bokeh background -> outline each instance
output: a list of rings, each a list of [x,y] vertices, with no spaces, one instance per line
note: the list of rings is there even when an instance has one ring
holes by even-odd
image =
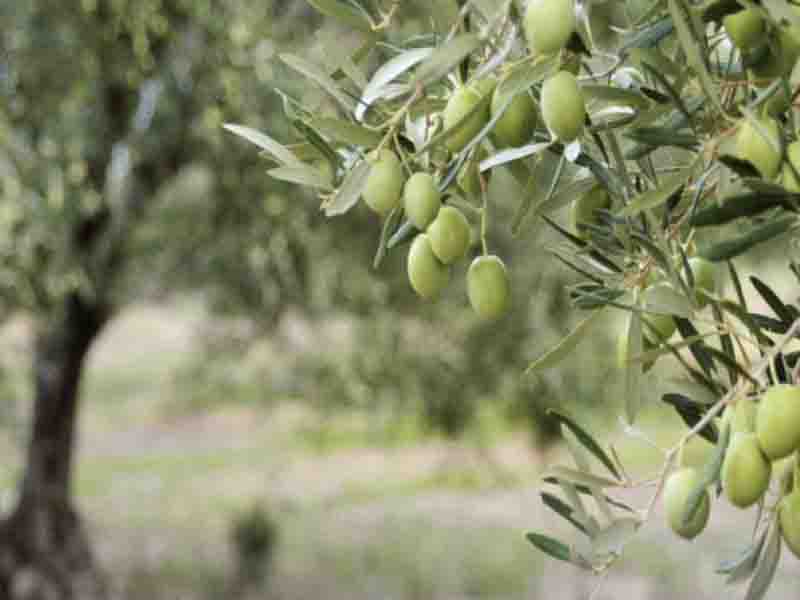
[[[515,240],[507,230],[516,202],[511,178],[500,172],[491,181],[490,195],[498,209],[492,240],[513,271],[515,311],[500,323],[480,323],[468,309],[461,276],[436,305],[422,302],[411,293],[403,273],[404,251],[394,252],[378,272],[371,268],[381,223],[363,207],[332,221],[321,216],[315,197],[269,178],[254,148],[221,130],[225,121],[263,129],[286,144],[299,140],[283,110],[295,100],[322,113],[332,110],[323,94],[297,79],[276,57],[289,49],[336,72],[347,48],[357,49],[362,39],[323,20],[302,0],[0,0],[0,484],[0,512],[14,507],[31,420],[37,337],[55,328],[71,297],[101,298],[111,315],[91,344],[83,375],[73,498],[87,525],[98,560],[118,597],[139,600],[242,598],[418,599],[435,598],[586,598],[601,581],[543,558],[522,537],[530,528],[572,535],[539,502],[537,477],[549,462],[565,458],[546,408],[564,407],[618,448],[634,473],[654,473],[659,454],[618,427],[621,382],[613,360],[617,324],[612,318],[561,367],[535,379],[521,376],[528,362],[555,343],[581,318],[567,300],[572,277],[546,250],[555,240],[533,223]],[[695,545],[676,540],[658,520],[647,525],[595,598],[718,597],[723,587],[712,566],[742,546],[741,517],[720,507],[707,534]],[[680,420],[656,401],[665,374],[651,375],[652,401],[641,428],[665,447],[678,434]],[[431,25],[422,19],[427,0],[401,2],[399,36],[408,37]],[[771,597],[787,597],[793,565],[785,559]],[[775,249],[765,248],[749,268],[767,269]],[[444,27],[450,4],[443,0],[433,27]],[[644,507],[648,491],[628,494],[631,503]],[[365,63],[365,77],[382,59],[378,53]],[[703,458],[702,442],[689,453]]]

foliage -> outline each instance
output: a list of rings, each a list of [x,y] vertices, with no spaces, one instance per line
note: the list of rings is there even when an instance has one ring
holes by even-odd
[[[278,526],[273,516],[261,504],[256,504],[236,515],[231,525],[230,537],[239,568],[240,575],[245,582],[261,582],[267,577],[270,562],[274,555],[278,539]]]
[[[800,309],[776,293],[774,284],[754,275],[746,289],[736,265],[767,241],[781,242],[787,273],[800,280],[796,241],[798,199],[796,96],[800,50],[800,7],[784,1],[761,4],[728,0],[576,3],[570,0],[443,2],[430,7],[431,31],[406,31],[403,3],[315,1],[310,3],[342,27],[371,32],[356,53],[336,49],[341,68],[331,71],[296,55],[281,55],[283,61],[330,97],[330,110],[322,117],[299,101],[286,106],[306,141],[289,147],[261,133],[229,125],[227,129],[257,144],[272,165],[271,176],[318,189],[322,210],[332,218],[359,209],[362,191],[373,193],[382,169],[374,159],[389,150],[399,157],[406,177],[421,170],[435,176],[446,210],[463,212],[474,228],[469,256],[497,254],[507,262],[531,255],[498,243],[500,228],[520,236],[543,222],[557,237],[548,241],[548,252],[578,277],[570,289],[571,306],[586,316],[564,339],[528,366],[529,375],[573,362],[581,342],[598,334],[597,325],[611,312],[624,317],[617,354],[623,384],[622,433],[647,440],[635,423],[652,390],[646,378],[668,375],[666,401],[686,423],[686,431],[645,481],[632,480],[618,457],[566,413],[557,413],[575,467],[553,466],[544,477],[543,501],[584,535],[572,545],[540,533],[529,533],[529,542],[552,557],[600,574],[610,568],[655,508],[665,488],[669,524],[687,539],[700,534],[717,498],[708,491],[728,481],[749,480],[741,465],[759,464],[767,439],[795,440],[799,430],[791,416],[798,397],[796,338],[800,330]],[[719,566],[730,581],[749,580],[747,599],[762,598],[771,583],[784,541],[794,550],[796,521],[793,483],[797,476],[797,443],[792,441],[783,465],[775,469],[768,492],[759,494],[755,524],[742,529],[750,544],[741,561]],[[751,399],[765,412],[764,400],[778,383],[788,385],[781,432],[760,432],[744,459],[726,457],[729,443],[752,431],[735,413]],[[398,254],[422,232],[405,218],[395,176],[378,212],[384,216],[375,264]],[[542,118],[525,144],[505,149],[491,133],[518,94],[541,102]],[[562,225],[560,210],[600,186],[610,199],[583,216],[581,229]],[[697,435],[715,446],[704,466],[690,470],[682,462],[683,447]],[[645,508],[633,508],[611,497],[615,489],[652,488]],[[462,253],[434,245],[427,270],[447,269]],[[512,176],[514,193],[491,194],[487,184],[505,170]],[[748,31],[763,29],[763,36],[727,32],[745,6],[750,11]],[[493,342],[510,336],[502,319],[485,325]],[[312,159],[329,161],[332,176],[323,178]],[[420,275],[412,266],[411,283],[423,297],[432,296],[414,280]],[[527,262],[521,270],[542,270],[542,261]],[[748,300],[754,293],[766,309],[750,307]],[[525,302],[511,305],[514,312],[531,309]],[[736,498],[750,502],[750,490]],[[541,18],[558,20],[543,28]],[[729,292],[719,284],[727,274]]]

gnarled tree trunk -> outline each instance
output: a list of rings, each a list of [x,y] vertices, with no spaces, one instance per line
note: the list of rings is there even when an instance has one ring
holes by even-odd
[[[0,598],[11,600],[95,600],[106,597],[106,589],[94,563],[89,543],[80,518],[72,505],[70,490],[81,375],[88,351],[109,316],[106,308],[85,299],[75,293],[67,297],[61,316],[37,337],[34,358],[35,395],[33,419],[25,466],[16,508],[0,526]]]

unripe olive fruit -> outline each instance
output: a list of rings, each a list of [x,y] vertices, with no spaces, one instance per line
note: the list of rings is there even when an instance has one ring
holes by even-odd
[[[409,251],[407,262],[407,270],[410,283],[412,287],[419,296],[426,299],[435,299],[444,287],[448,284],[450,276],[450,269],[439,261],[432,250],[430,241],[427,235],[419,234],[415,238]]]
[[[686,467],[673,472],[666,480],[663,491],[663,498],[668,524],[675,533],[687,539],[693,539],[705,528],[710,514],[710,501],[708,491],[705,491],[699,506],[690,520],[684,524],[683,518],[686,511],[690,495],[701,480],[701,474],[694,468]]]
[[[734,505],[741,508],[749,507],[762,497],[769,485],[772,470],[770,462],[764,455],[759,445],[757,437],[754,433],[735,433],[731,440],[725,456],[722,472],[722,484],[727,498]]]
[[[758,407],[751,397],[741,397],[733,406],[729,405],[725,412],[731,411],[730,425],[732,433],[751,433],[755,432],[755,427]]]
[[[574,0],[530,0],[524,17],[524,27],[529,48],[532,54],[553,54],[564,48],[576,27],[576,18]]]
[[[733,43],[741,50],[745,51],[750,50],[764,41],[764,36],[765,26],[764,21],[760,14],[754,9],[745,9],[728,15],[723,18],[723,25],[727,34]]]
[[[660,337],[656,337],[650,327],[643,325],[643,331],[646,337],[653,343],[659,343],[662,339],[667,340],[672,336],[676,329],[676,324],[674,318],[670,315],[656,312],[643,314],[643,320],[647,321],[658,333]],[[645,307],[654,303],[657,299],[659,294],[663,294],[671,286],[666,282],[659,282],[645,289],[643,296]]]
[[[570,223],[573,231],[579,236],[583,238],[587,237],[585,229],[585,225],[593,225],[598,223],[598,216],[596,211],[610,208],[611,204],[610,198],[607,192],[603,187],[598,185],[593,188],[576,199],[571,206],[570,211]]]
[[[522,146],[532,139],[537,119],[537,108],[535,102],[527,92],[516,94],[503,114],[496,122],[491,134],[493,140],[499,148]],[[494,92],[490,109],[492,118],[501,110],[507,99],[500,95],[497,88]]]
[[[449,130],[459,124],[475,107],[481,101],[482,95],[480,90],[472,86],[463,86],[456,89],[450,97],[443,112],[444,129]],[[478,110],[464,123],[460,126],[459,130],[446,139],[446,146],[452,152],[459,152],[477,135],[488,122],[490,118],[490,110],[488,104],[484,109]]]
[[[752,67],[754,74],[760,79],[772,79],[790,74],[800,55],[800,29],[796,26],[780,26],[774,46],[770,45],[769,51],[766,56]]]
[[[560,71],[543,83],[541,93],[541,109],[544,122],[550,131],[562,142],[569,143],[578,137],[582,132],[586,115],[586,110],[583,95],[577,80],[574,75],[565,71]]]
[[[450,264],[462,258],[466,253],[469,247],[471,238],[471,232],[469,224],[466,218],[460,210],[452,206],[443,206],[434,220],[429,226],[427,232],[433,252],[440,261],[446,264]]]
[[[405,184],[403,195],[405,215],[414,226],[423,231],[435,218],[441,208],[441,195],[433,177],[429,173],[419,172],[412,175]]]
[[[715,264],[703,258],[697,256],[689,259],[688,261],[694,280],[694,290],[696,300],[701,307],[705,306],[708,301],[708,294],[713,294],[716,290],[716,277],[717,269]]]
[[[494,255],[476,257],[469,268],[467,275],[467,288],[469,301],[473,309],[481,318],[489,320],[499,318],[509,310],[511,299],[510,280],[505,266],[502,260]]]
[[[484,160],[488,155],[487,151],[480,146],[471,159],[463,165],[457,177],[457,185],[470,197],[480,197],[482,192],[480,181],[480,162]],[[487,169],[482,175],[486,184],[490,180],[492,171]]]
[[[800,446],[800,386],[795,386],[784,384],[771,386],[764,394],[759,404],[756,421],[756,431],[759,443],[766,456],[771,460],[776,460],[787,456]]]
[[[796,141],[788,145],[786,150],[787,158],[783,165],[782,182],[785,188],[790,191],[796,193],[800,193],[800,181],[795,175],[795,170],[800,175],[800,141]],[[789,164],[794,167],[794,171]]]
[[[400,204],[402,191],[405,179],[401,162],[393,151],[386,149],[382,149],[379,156],[372,164],[362,195],[367,205],[378,214],[385,215]]]
[[[754,165],[764,179],[772,179],[776,176],[781,162],[781,136],[778,123],[774,118],[766,117],[759,120],[762,131],[769,137],[769,141],[747,119],[742,123],[736,136],[736,151],[739,157],[748,161]]]
[[[800,490],[797,489],[782,499],[779,505],[778,512],[779,522],[782,536],[784,541],[791,551],[796,557],[800,558]]]

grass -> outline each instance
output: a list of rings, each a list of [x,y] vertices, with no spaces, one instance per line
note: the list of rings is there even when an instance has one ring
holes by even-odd
[[[394,598],[398,599],[584,597],[596,581],[574,568],[545,560],[526,544],[522,534],[529,529],[550,532],[570,542],[576,539],[539,501],[536,478],[542,466],[524,442],[524,433],[512,430],[498,412],[485,408],[464,444],[454,444],[426,433],[415,418],[373,420],[358,411],[332,415],[316,414],[292,397],[253,403],[253,387],[244,381],[244,401],[238,403],[236,385],[226,389],[233,395],[198,412],[175,411],[174,406],[204,382],[173,377],[194,356],[190,327],[199,320],[195,304],[132,310],[116,323],[93,353],[86,382],[76,486],[79,507],[90,520],[99,555],[129,600],[215,600],[219,598]],[[721,583],[709,577],[693,578],[691,573],[709,573],[712,560],[740,544],[723,525],[721,534],[687,547],[667,537],[661,522],[647,526],[609,582],[609,598],[639,576],[652,588],[681,597],[722,590]],[[242,592],[235,587],[235,563],[228,536],[233,517],[256,500],[264,501],[280,524],[280,541],[272,575],[264,588]],[[682,428],[673,412],[652,402],[639,425],[650,441],[642,442],[615,434],[612,421],[580,416],[601,440],[613,441],[634,476],[651,475],[663,449],[674,443]],[[12,453],[0,467],[0,494],[12,491],[19,455]],[[700,463],[711,446],[699,441],[688,446],[683,458]],[[2,447],[20,448],[4,439]]]

